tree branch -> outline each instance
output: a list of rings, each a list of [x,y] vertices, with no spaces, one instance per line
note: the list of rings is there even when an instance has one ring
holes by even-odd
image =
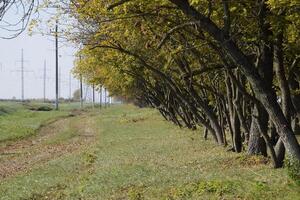
[[[170,35],[177,31],[178,30],[183,28],[187,26],[197,25],[196,24],[200,22],[194,21],[190,22],[189,22],[181,24],[177,26],[176,26],[168,31],[164,36],[162,40],[160,42],[157,47],[157,49],[160,49],[165,43],[168,38],[169,40]]]
[[[127,2],[131,1],[132,0],[121,0],[117,2],[112,4],[107,7],[107,10],[113,10],[114,8],[119,6]]]

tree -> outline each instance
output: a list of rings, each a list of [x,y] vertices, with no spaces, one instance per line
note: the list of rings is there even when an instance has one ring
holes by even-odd
[[[81,89],[78,89],[74,91],[73,96],[73,100],[78,101],[80,100],[80,95],[81,97],[80,90]]]
[[[105,85],[113,94],[134,98],[159,110],[162,115],[176,125],[196,129],[203,125],[217,143],[223,145],[230,144],[233,151],[240,152],[247,147],[249,154],[269,154],[272,158],[275,167],[281,167],[284,156],[284,148],[295,159],[299,159],[299,145],[295,137],[291,124],[297,120],[299,113],[297,106],[299,83],[299,73],[296,69],[299,63],[299,46],[295,46],[299,33],[295,27],[300,21],[289,23],[289,17],[300,17],[292,2],[287,1],[280,6],[274,1],[241,2],[224,0],[214,4],[208,0],[196,0],[192,1],[182,0],[148,1],[133,0],[129,1],[78,1],[68,7],[78,24],[73,28],[79,31],[72,35],[72,40],[80,43],[84,47],[79,53],[83,59],[77,62],[75,73],[83,75],[85,79],[96,84]],[[228,141],[228,133],[232,141]],[[277,99],[282,99],[281,104]]]
[[[300,161],[300,147],[288,121],[284,115],[282,110],[279,105],[276,101],[275,92],[271,88],[264,84],[263,78],[255,68],[254,63],[249,60],[249,59],[241,50],[226,31],[230,28],[230,22],[226,21],[223,29],[219,28],[215,23],[191,6],[187,0],[180,1],[178,0],[169,0],[176,5],[189,17],[194,20],[199,21],[200,28],[207,32],[209,35],[215,39],[238,66],[245,75],[250,83],[253,89],[255,94],[264,107],[268,113],[277,130],[279,135],[285,146],[290,155],[291,155]],[[265,9],[265,2],[261,0],[261,9]],[[224,12],[226,17],[229,14],[229,10],[226,8]],[[227,0],[222,2],[226,5],[224,7],[228,6]],[[262,26],[264,26],[265,16],[262,16],[263,23]],[[261,60],[262,63],[270,61],[265,60]],[[264,59],[268,59],[266,55]],[[225,21],[227,19],[225,16]],[[263,34],[265,34],[266,30]]]
[[[35,4],[37,4],[37,0],[21,1],[23,0],[2,0],[0,3],[0,29],[6,33],[5,35],[1,35],[0,37],[5,39],[9,39],[14,38],[21,34],[25,29],[29,23],[30,19],[30,16],[33,11]],[[14,17],[13,19],[8,16],[13,14],[11,13],[13,13]]]

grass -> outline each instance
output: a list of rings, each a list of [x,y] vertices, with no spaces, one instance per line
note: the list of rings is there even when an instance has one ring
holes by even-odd
[[[58,112],[53,110],[51,111],[35,111],[31,109],[36,108],[44,106],[51,107],[51,105],[40,103],[34,103],[26,104],[11,102],[0,102],[0,144],[4,144],[5,142],[14,141],[34,135],[39,128],[45,124],[47,124],[56,119],[62,117],[69,115],[70,111],[73,107],[73,105],[63,105],[63,109]]]
[[[79,150],[36,166],[31,170],[3,180],[0,184],[0,199],[117,199],[130,199],[134,200],[145,199],[239,199],[300,199],[300,187],[288,178],[284,169],[273,170],[267,160],[260,157],[247,157],[246,155],[226,152],[224,148],[215,146],[212,142],[203,140],[199,132],[180,129],[165,121],[153,109],[140,109],[127,105],[125,106],[114,106],[101,111],[91,111],[90,118],[93,123],[92,127],[97,135],[96,140],[91,144],[84,146]],[[80,118],[74,118],[73,122],[65,125],[72,127],[66,129],[66,135],[48,142],[55,142],[67,140],[80,122]]]

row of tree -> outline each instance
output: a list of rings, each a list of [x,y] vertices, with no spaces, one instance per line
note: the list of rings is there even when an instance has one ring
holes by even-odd
[[[229,145],[234,152],[246,151],[250,154],[260,154],[271,157],[275,167],[282,167],[286,151],[290,159],[300,162],[300,147],[294,133],[299,133],[300,101],[300,5],[298,0],[255,0],[251,1],[221,0],[106,0],[99,1],[84,0],[71,1],[66,10],[76,21],[70,37],[73,41],[82,45],[76,65],[75,73],[91,83],[98,85],[105,85],[113,94],[134,100],[141,105],[151,106],[159,110],[163,117],[177,125],[195,130],[204,127],[204,138],[210,137],[219,145]]]

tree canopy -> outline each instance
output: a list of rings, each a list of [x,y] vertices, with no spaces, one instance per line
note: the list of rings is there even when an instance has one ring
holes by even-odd
[[[70,2],[66,10],[76,21],[70,39],[81,45],[74,73],[83,77],[88,83],[106,87],[115,95],[122,96],[144,105],[156,108],[168,120],[179,126],[197,130],[204,126],[204,138],[210,136],[219,145],[229,146],[231,151],[240,152],[245,150],[250,154],[261,154],[272,158],[274,167],[282,167],[286,149],[290,159],[300,162],[300,147],[294,133],[299,133],[300,95],[299,75],[300,51],[300,5],[298,0],[262,0],[251,1],[209,0],[146,0],[107,0],[103,1],[79,0]]]

